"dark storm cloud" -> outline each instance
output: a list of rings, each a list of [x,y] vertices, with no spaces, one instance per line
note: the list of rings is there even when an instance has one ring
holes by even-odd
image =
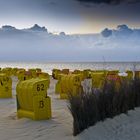
[[[140,8],[140,0],[0,0],[0,26],[7,24],[12,25],[16,27],[22,28],[23,27],[29,27],[36,23],[47,27],[49,31],[58,32],[64,31],[67,33],[78,33],[76,32],[85,33],[99,32],[102,30],[107,27],[113,28],[119,24],[126,24],[132,27],[139,27],[140,20],[140,16],[139,12]]]
[[[127,3],[135,3],[140,2],[140,0],[76,0],[84,3],[93,3],[98,4],[103,3],[110,4],[114,4]]]

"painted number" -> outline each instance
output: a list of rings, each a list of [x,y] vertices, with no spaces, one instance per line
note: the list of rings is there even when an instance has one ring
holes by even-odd
[[[75,82],[79,82],[80,81],[79,77],[76,77],[75,80]]]
[[[37,87],[37,91],[43,91],[44,89],[44,84],[38,84]]]
[[[3,82],[1,80],[0,84],[1,82],[1,86],[3,86]]]
[[[43,108],[44,106],[44,101],[39,101],[39,108]]]

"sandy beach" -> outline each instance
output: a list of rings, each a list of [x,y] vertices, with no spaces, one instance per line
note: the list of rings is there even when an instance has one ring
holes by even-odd
[[[52,116],[53,116],[51,120],[41,121],[33,121],[29,119],[24,118],[20,119],[17,118],[16,113],[16,89],[17,79],[12,77],[13,81],[13,98],[11,99],[0,99],[0,139],[3,140],[46,140],[44,139],[55,140],[55,139],[60,140],[64,139],[66,140],[70,140],[74,139],[72,135],[72,118],[67,107],[67,105],[66,100],[60,100],[58,95],[54,95],[54,89],[56,81],[55,80],[51,80],[51,84],[49,90],[48,89],[48,94],[51,98],[52,104]]]
[[[51,79],[51,82],[50,87],[48,91],[48,95],[51,97],[52,105],[52,119],[43,121],[34,121],[26,118],[18,119],[16,115],[16,90],[17,78],[13,77],[13,84],[12,88],[13,94],[13,98],[11,99],[0,99],[0,140],[48,140],[83,140],[123,140],[127,139],[132,140],[139,140],[140,136],[140,108],[135,109],[135,111],[129,111],[128,115],[123,114],[119,116],[117,116],[113,119],[107,119],[106,121],[97,123],[95,126],[89,128],[79,135],[75,137],[73,137],[72,132],[72,118],[67,106],[68,105],[66,100],[60,100],[58,94],[57,96],[54,92],[56,80]]]

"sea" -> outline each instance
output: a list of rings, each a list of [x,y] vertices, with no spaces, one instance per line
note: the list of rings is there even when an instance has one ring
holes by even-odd
[[[125,72],[127,70],[140,70],[140,62],[0,62],[0,68],[10,67],[15,68],[13,67],[21,68],[25,68],[26,70],[30,68],[41,68],[42,70],[43,71],[49,73],[51,76],[53,68],[60,69],[70,69],[72,71],[76,69],[82,70],[86,69],[97,70],[120,70],[120,72]]]

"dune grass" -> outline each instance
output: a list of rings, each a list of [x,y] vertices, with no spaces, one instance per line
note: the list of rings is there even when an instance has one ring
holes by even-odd
[[[109,82],[106,80],[102,89],[93,89],[91,93],[85,93],[77,94],[77,96],[72,96],[72,94],[70,94],[69,99],[68,98],[69,103],[68,107],[73,117],[73,135],[75,136],[80,133],[85,129],[96,124],[99,121],[103,121],[107,118],[112,118],[117,115],[123,113],[127,114],[128,110],[130,110],[140,106],[140,79],[138,78],[133,79],[135,80],[122,80],[120,84],[119,88],[116,88],[116,85],[115,81]]]

